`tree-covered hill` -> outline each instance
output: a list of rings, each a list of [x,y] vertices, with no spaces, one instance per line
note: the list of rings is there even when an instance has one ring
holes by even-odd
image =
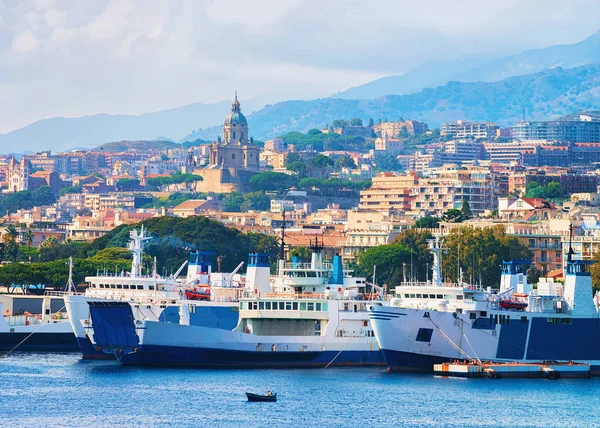
[[[170,274],[175,272],[188,257],[191,250],[201,250],[214,252],[213,269],[217,271],[216,256],[223,256],[222,270],[229,273],[242,261],[247,262],[248,254],[253,251],[262,251],[270,253],[275,257],[278,253],[278,242],[273,236],[251,233],[243,233],[235,229],[228,228],[217,222],[200,216],[184,218],[172,217],[153,218],[143,222],[144,226],[153,238],[146,247],[144,263],[146,272],[152,268],[152,258],[157,257],[157,269],[160,274]],[[135,228],[139,229],[141,224],[120,226],[89,244],[66,242],[62,244],[55,240],[47,240],[38,250],[23,244],[18,252],[20,258],[0,267],[0,285],[39,283],[60,287],[66,284],[68,273],[66,259],[70,256],[74,256],[74,281],[81,284],[86,276],[94,275],[100,270],[116,271],[129,270],[131,265],[130,253],[124,249],[129,241],[129,232]],[[24,263],[30,256],[33,263]]]

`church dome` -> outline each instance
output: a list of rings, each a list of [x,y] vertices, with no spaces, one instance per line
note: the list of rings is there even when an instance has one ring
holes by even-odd
[[[232,110],[230,114],[226,118],[224,124],[227,125],[242,125],[247,126],[247,121],[244,115],[241,113],[240,104],[237,98],[237,93],[232,104]]]

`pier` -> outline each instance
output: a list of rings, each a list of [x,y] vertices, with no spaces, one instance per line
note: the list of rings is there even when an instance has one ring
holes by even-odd
[[[569,378],[590,378],[590,364],[567,362],[553,362],[527,363],[508,363],[474,362],[470,363],[460,362],[434,364],[434,375],[473,378],[488,378],[492,379],[503,378],[546,378],[550,379]]]

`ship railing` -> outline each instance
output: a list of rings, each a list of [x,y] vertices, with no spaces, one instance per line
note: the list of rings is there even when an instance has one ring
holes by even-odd
[[[44,294],[44,296],[56,297],[63,297],[67,295],[84,295],[85,293],[76,292],[58,291],[46,291]]]
[[[429,282],[425,281],[415,281],[413,282],[404,282],[399,284],[398,287],[409,287],[413,286],[418,287],[455,287],[453,288],[460,287],[468,287],[468,285],[455,283],[446,282],[442,283],[434,283],[430,281]],[[478,286],[473,286],[474,290]]]
[[[319,264],[316,268],[313,268],[311,263],[301,262],[286,262],[284,268],[287,269],[310,270],[332,270],[332,264],[323,262]]]

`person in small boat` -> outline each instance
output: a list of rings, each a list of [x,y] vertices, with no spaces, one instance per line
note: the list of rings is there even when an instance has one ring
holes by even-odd
[[[268,389],[265,395],[269,397],[273,395],[272,391],[269,389]]]

